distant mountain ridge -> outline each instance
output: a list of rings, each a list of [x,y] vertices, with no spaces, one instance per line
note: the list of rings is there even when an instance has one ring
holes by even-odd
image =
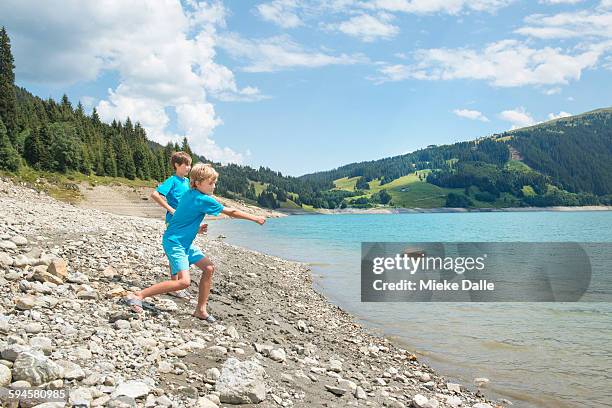
[[[612,191],[612,108],[604,108],[572,116],[556,119],[528,127],[496,134],[471,141],[439,146],[431,146],[407,154],[376,160],[348,164],[331,170],[303,175],[300,180],[337,183],[341,179],[350,180],[356,178],[355,187],[368,191],[367,185],[380,191],[382,186],[414,172],[426,173],[426,181],[441,188],[460,189],[465,191],[445,191],[453,196],[443,204],[462,206],[483,206],[485,202],[495,206],[526,205],[570,205],[609,204]],[[410,188],[395,184],[395,192]]]

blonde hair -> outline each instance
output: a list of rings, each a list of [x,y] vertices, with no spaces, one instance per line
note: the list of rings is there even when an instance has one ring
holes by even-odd
[[[183,151],[179,151],[172,154],[171,159],[171,165],[174,171],[175,169],[176,171],[176,165],[191,164],[192,160],[191,156],[187,153]]]
[[[213,168],[211,164],[197,163],[192,168],[189,176],[190,180],[190,184],[191,188],[196,188],[196,183],[206,180],[211,180],[216,181],[218,178],[218,172]]]

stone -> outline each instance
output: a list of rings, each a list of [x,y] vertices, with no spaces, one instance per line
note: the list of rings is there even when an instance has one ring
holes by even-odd
[[[493,408],[490,404],[484,403],[479,403],[472,405],[472,408]]]
[[[285,362],[286,360],[286,353],[283,348],[278,348],[270,351],[270,358],[274,361],[281,362]]]
[[[356,391],[357,386],[354,382],[347,379],[339,378],[338,377],[337,382],[339,387],[349,390],[352,392]]]
[[[53,350],[53,344],[51,339],[46,337],[38,336],[30,339],[29,345],[33,348],[42,351],[46,355],[50,355]]]
[[[354,392],[354,394],[355,398],[360,399],[367,399],[367,395],[365,391],[361,386],[357,386]]]
[[[11,370],[7,366],[3,365],[0,364],[0,387],[5,387],[12,383],[12,375]]]
[[[241,404],[258,403],[262,401],[266,398],[266,389],[264,381],[265,370],[255,361],[251,360],[242,362],[235,358],[228,358],[221,368],[221,374],[214,387],[219,393],[220,402],[234,404]]]
[[[15,299],[15,305],[17,309],[22,310],[29,310],[36,306],[37,302],[37,300],[35,296],[31,295],[27,295],[25,296],[19,297]]]
[[[18,381],[21,380],[27,381],[33,385],[37,386],[60,378],[62,374],[61,367],[42,354],[37,352],[27,351],[26,352],[20,353],[16,359],[13,368],[13,379]]]
[[[0,252],[0,268],[7,268],[13,265],[14,262],[12,257],[6,253],[2,252]]]
[[[474,384],[478,387],[485,387],[490,381],[488,378],[480,377],[474,379]]]
[[[31,265],[35,262],[33,260],[25,255],[17,255],[14,259],[12,264],[16,267],[22,268],[26,266]]]
[[[89,279],[85,274],[78,272],[77,273],[69,274],[66,279],[68,283],[81,284],[85,284],[89,283]]]
[[[446,399],[446,404],[453,408],[457,408],[461,406],[462,405],[462,401],[459,397],[455,396],[447,396]]]
[[[158,370],[157,368],[158,373],[166,374],[172,372],[173,368],[173,365],[170,363],[166,361],[161,361],[158,365]]]
[[[119,384],[115,391],[111,395],[113,398],[123,396],[132,397],[130,398],[137,399],[143,397],[147,395],[151,392],[150,386],[144,382],[140,381],[127,381]]]
[[[31,351],[31,347],[19,344],[11,344],[6,347],[2,350],[1,355],[2,359],[14,362],[20,354],[27,351]]]
[[[61,259],[54,259],[49,265],[47,271],[48,272],[64,280],[66,279],[68,273],[67,264],[65,260]]]
[[[77,298],[85,300],[97,300],[98,298],[98,293],[94,290],[89,290],[85,289],[87,290],[82,290],[77,293]]]
[[[405,404],[395,399],[387,399],[383,401],[383,406],[390,408],[405,408]]]
[[[256,352],[261,354],[267,357],[274,348],[274,346],[268,345],[264,345],[256,343],[253,344],[253,345]]]
[[[29,323],[24,328],[26,333],[32,334],[36,334],[40,333],[43,329],[43,325],[40,323]]]
[[[326,384],[325,387],[326,390],[337,396],[343,396],[348,391],[345,389],[340,387],[332,386]]]
[[[59,277],[47,272],[47,266],[41,265],[34,267],[34,271],[32,275],[32,280],[44,283],[49,282],[53,283],[57,285],[61,285],[64,281]]]
[[[10,240],[18,246],[23,246],[27,245],[28,241],[25,237],[18,235],[17,236],[13,236]]]
[[[0,249],[17,249],[17,245],[15,243],[11,241],[3,240],[4,241],[0,241]]]
[[[135,399],[131,397],[127,396],[118,396],[120,397],[113,398],[109,401],[106,403],[106,407],[113,408],[136,408],[137,404]]]
[[[93,399],[92,392],[88,388],[82,387],[74,388],[69,390],[69,402],[71,406],[90,406]]]
[[[206,371],[206,378],[214,381],[218,380],[221,374],[219,370],[219,369],[216,368],[214,367],[207,370]]]
[[[458,394],[461,393],[461,388],[460,384],[452,383],[447,383],[446,385],[448,390],[452,392],[454,392]]]
[[[212,346],[208,348],[208,351],[212,354],[216,356],[222,356],[227,354],[227,348],[220,346],[216,345],[218,346]]]
[[[412,402],[413,406],[417,408],[427,408],[428,402],[428,398],[420,394],[415,394],[412,400]]]
[[[216,404],[208,398],[206,397],[201,397],[197,400],[196,407],[201,408],[218,408],[218,405]]]
[[[84,371],[78,364],[65,360],[61,360],[56,362],[63,370],[63,375],[64,379],[69,380],[80,380],[84,379],[86,375]]]
[[[226,331],[226,334],[229,335],[230,338],[235,339],[239,339],[240,336],[239,335],[235,327],[233,326],[229,326]]]
[[[119,330],[127,330],[131,328],[130,322],[129,321],[120,319],[114,322],[114,327]]]
[[[329,361],[329,370],[335,372],[340,373],[342,370],[342,361],[333,359]]]

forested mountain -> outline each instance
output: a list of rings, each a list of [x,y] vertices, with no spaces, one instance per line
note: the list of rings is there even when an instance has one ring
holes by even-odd
[[[571,117],[559,119],[534,126],[452,145],[432,146],[404,155],[345,165],[336,169],[295,177],[287,177],[266,167],[255,169],[248,166],[214,164],[220,175],[216,193],[223,196],[242,199],[267,207],[318,208],[371,207],[379,205],[413,207],[492,207],[612,204],[612,109],[602,109]],[[195,161],[208,161],[205,156],[194,154],[186,140],[162,146],[148,139],[143,127],[128,118],[123,122],[102,123],[95,109],[88,115],[79,102],[75,108],[65,94],[60,101],[44,100],[15,85],[14,64],[8,35],[3,27],[0,31],[0,169],[16,172],[23,168],[62,173],[78,172],[83,174],[160,181],[172,174],[168,159],[175,150],[189,151]]]
[[[510,131],[471,141],[441,146],[432,146],[407,154],[378,160],[349,164],[333,170],[300,176],[302,180],[328,184],[343,178],[348,179],[358,178],[353,189],[367,190],[373,184],[379,192],[388,183],[395,183],[391,191],[404,192],[410,188],[403,184],[399,185],[393,181],[414,172],[422,174],[421,180],[444,189],[464,189],[460,191],[437,190],[448,194],[445,204],[449,206],[480,206],[484,203],[494,203],[498,206],[523,205],[547,206],[552,205],[578,205],[609,204],[612,200],[612,107],[551,121],[527,128]]]

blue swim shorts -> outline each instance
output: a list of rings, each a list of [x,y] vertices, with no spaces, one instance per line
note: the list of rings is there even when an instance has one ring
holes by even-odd
[[[169,261],[171,269],[171,274],[174,275],[181,271],[189,270],[189,266],[196,263],[205,257],[202,251],[193,245],[186,249],[178,243],[164,240],[163,245],[164,251]]]

